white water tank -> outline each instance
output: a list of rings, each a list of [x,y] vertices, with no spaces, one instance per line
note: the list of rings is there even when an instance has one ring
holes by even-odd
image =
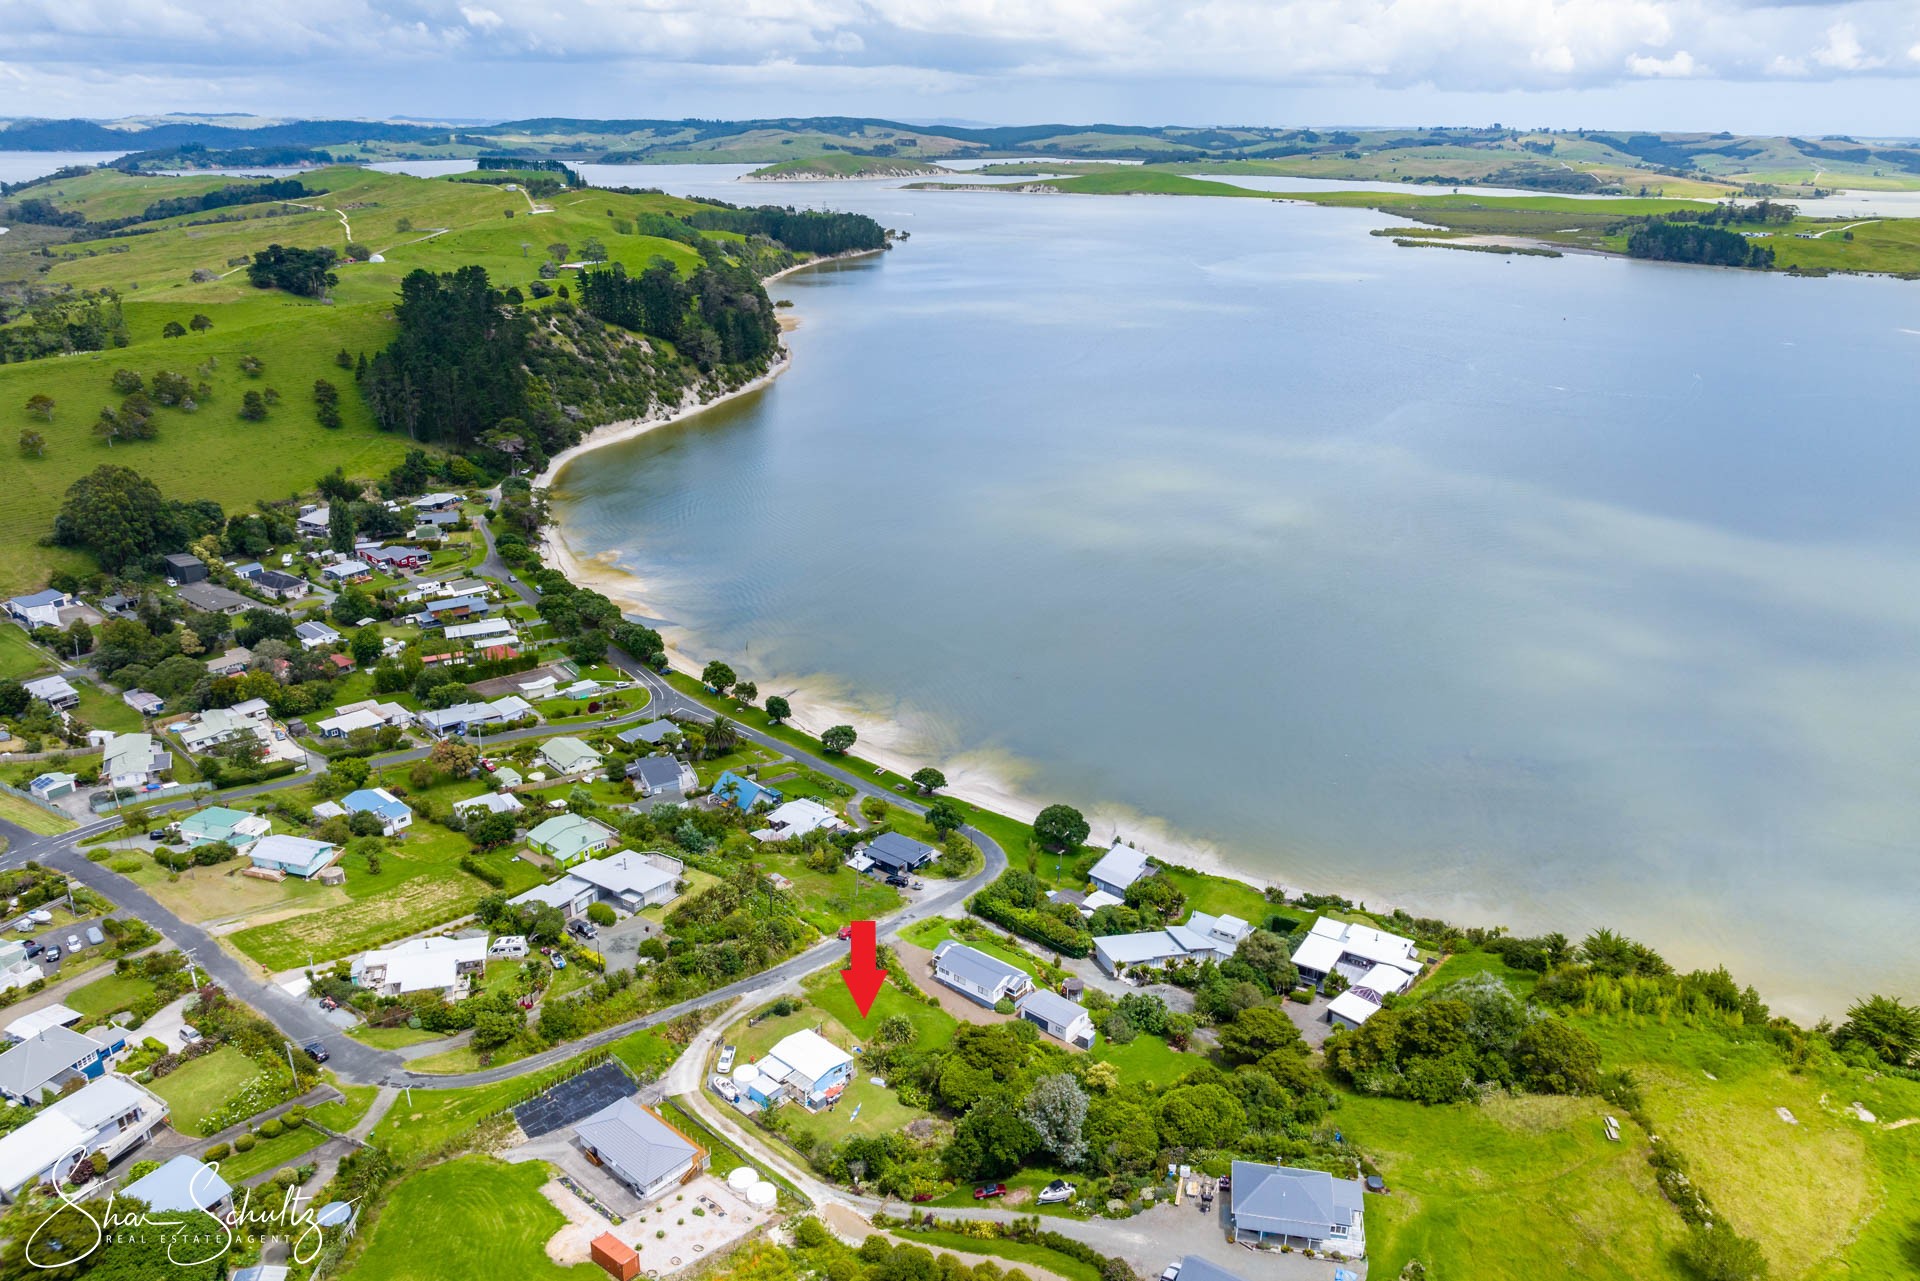
[[[761,1210],[772,1210],[777,1198],[777,1188],[769,1181],[760,1181],[752,1185],[747,1192],[747,1201],[753,1208]]]
[[[757,1067],[750,1063],[744,1063],[736,1066],[731,1073],[732,1081],[743,1091],[760,1081],[761,1073]]]
[[[759,1176],[756,1170],[750,1166],[742,1165],[729,1172],[726,1182],[730,1190],[737,1194],[744,1196],[748,1189],[759,1181]]]

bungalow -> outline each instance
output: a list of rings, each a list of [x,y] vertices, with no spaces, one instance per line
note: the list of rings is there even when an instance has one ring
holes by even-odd
[[[846,823],[828,807],[815,800],[803,798],[785,802],[771,811],[766,818],[766,826],[753,832],[752,836],[757,840],[768,842],[796,839],[817,831],[838,831],[846,828]]]
[[[9,599],[4,602],[5,612],[29,630],[42,626],[61,627],[60,611],[78,603],[72,595],[52,588],[42,591]]]
[[[340,643],[342,639],[341,634],[323,622],[310,620],[296,625],[295,634],[303,649],[311,649]]]
[[[143,1177],[120,1189],[116,1195],[120,1198],[144,1202],[152,1212],[185,1214],[200,1211],[222,1218],[231,1207],[233,1189],[219,1174],[215,1167],[183,1153],[171,1159]]]
[[[15,942],[0,945],[0,993],[29,987],[37,980],[43,980],[46,976],[45,972],[39,965],[25,959],[23,944]]]
[[[301,512],[296,522],[298,532],[303,536],[324,538],[330,533],[331,511],[329,506],[317,506]]]
[[[438,491],[409,500],[408,504],[418,513],[447,511],[456,509],[461,501],[461,495],[452,492]]]
[[[55,675],[25,682],[24,686],[29,696],[46,702],[54,708],[64,710],[76,706],[79,700],[78,692],[63,675]]]
[[[706,1153],[633,1099],[625,1097],[575,1123],[575,1132],[588,1158],[617,1179],[644,1202],[693,1177],[708,1164]]]
[[[598,898],[596,886],[568,875],[553,883],[536,886],[510,899],[510,903],[517,906],[531,906],[542,905],[555,907],[566,921],[581,917]]]
[[[622,852],[578,863],[569,869],[568,877],[593,886],[598,900],[629,914],[670,902],[676,897],[684,874],[684,865],[678,860],[659,853]]]
[[[265,566],[257,561],[240,564],[229,564],[229,568],[236,577],[244,581],[251,581],[258,578],[265,570]]]
[[[1116,839],[1114,844],[1089,871],[1089,879],[1095,888],[1121,898],[1132,883],[1148,872],[1148,861],[1146,855],[1130,846],[1121,843]]]
[[[499,763],[493,771],[493,782],[502,789],[514,788],[522,785],[525,780],[518,771],[508,764]]]
[[[273,599],[284,601],[297,599],[308,594],[310,586],[303,578],[277,570],[266,570],[252,580],[254,588],[262,594]]]
[[[697,777],[688,763],[671,756],[649,756],[636,759],[629,763],[625,771],[626,777],[633,782],[636,791],[642,798],[663,795],[683,795],[697,786]]]
[[[166,575],[172,581],[172,585],[186,585],[204,581],[208,578],[208,569],[204,561],[196,556],[186,553],[176,553],[162,557]]]
[[[548,819],[532,829],[528,836],[528,844],[564,866],[588,855],[609,849],[618,837],[614,829],[593,819],[578,814],[561,814]]]
[[[112,1161],[145,1140],[167,1117],[168,1105],[156,1095],[118,1074],[101,1078],[49,1105],[40,1115],[0,1139],[0,1200],[16,1201],[22,1189],[47,1181],[63,1181],[76,1163],[98,1151]]]
[[[457,622],[476,614],[486,614],[493,607],[486,597],[476,592],[428,603],[409,620],[423,627],[441,626],[451,622]]]
[[[489,941],[485,932],[473,937],[459,938],[440,936],[410,940],[385,949],[369,950],[353,961],[350,972],[354,983],[385,996],[397,996],[412,992],[432,990],[451,991],[463,997],[472,975],[485,971]]]
[[[428,553],[413,547],[370,544],[356,547],[355,552],[356,557],[374,567],[390,571],[417,569],[431,558]]]
[[[404,726],[414,719],[413,713],[399,703],[381,703],[373,698],[339,706],[334,716],[315,722],[315,728],[322,737],[345,737],[358,729],[375,729],[387,726]]]
[[[409,807],[385,788],[362,788],[349,793],[341,798],[341,803],[350,815],[372,813],[382,821],[382,835],[392,836],[411,825],[414,815]]]
[[[541,746],[537,759],[557,774],[564,776],[589,773],[600,769],[604,763],[601,755],[578,737],[560,736],[547,741]]]
[[[1048,1034],[1066,1043],[1084,1049],[1090,1049],[1096,1037],[1094,1023],[1089,1013],[1072,999],[1043,988],[1036,988],[1017,1002],[1016,1011],[1019,1017],[1032,1023]]]
[[[1350,1257],[1365,1255],[1364,1190],[1359,1179],[1337,1179],[1325,1172],[1235,1160],[1231,1165],[1231,1203],[1229,1211],[1235,1241],[1250,1245],[1286,1245]]]
[[[1246,922],[1230,915],[1217,917],[1194,910],[1186,924],[1170,926],[1164,929],[1095,938],[1095,960],[1106,973],[1116,976],[1129,967],[1154,967],[1185,959],[1223,961],[1232,957],[1239,944],[1253,932]]]
[[[148,691],[136,689],[123,692],[121,696],[124,703],[144,717],[152,717],[164,714],[166,705],[165,700],[160,696]]]
[[[247,854],[254,867],[303,878],[314,877],[334,862],[339,848],[328,842],[281,834],[272,834],[259,839]]]
[[[0,1054],[0,1096],[21,1104],[38,1104],[44,1091],[58,1093],[67,1080],[100,1078],[105,1072],[108,1059],[126,1049],[125,1033],[115,1027],[102,1027],[100,1040],[61,1026],[54,1026],[43,1030]]]
[[[494,618],[456,624],[445,627],[443,635],[448,640],[482,645],[493,644],[512,644],[518,642],[518,635],[511,621],[505,618]]]
[[[1016,966],[952,939],[940,943],[933,954],[933,976],[938,981],[984,1006],[991,1007],[1003,999],[1013,1000],[1026,994],[1032,987],[1031,977]]]
[[[454,802],[452,808],[455,813],[470,816],[483,812],[492,813],[517,813],[524,810],[524,804],[512,792],[490,792],[482,795]]]
[[[779,803],[784,798],[779,790],[759,784],[730,770],[723,771],[710,789],[711,795],[718,803],[731,806],[745,812],[750,812],[763,805],[771,806]]]
[[[532,705],[515,695],[507,695],[489,703],[465,702],[443,709],[423,711],[417,717],[422,727],[436,736],[465,733],[472,729],[516,720],[535,715]]]
[[[181,587],[177,593],[179,598],[195,608],[206,612],[234,616],[256,606],[256,602],[228,588],[209,582],[197,582]]]
[[[216,842],[226,842],[245,855],[258,842],[272,833],[271,821],[262,816],[222,806],[211,806],[188,816],[179,822],[179,832],[189,848]]]
[[[343,584],[363,581],[370,577],[371,567],[363,561],[355,559],[345,559],[323,566],[321,573],[323,580],[334,583]]]
[[[1352,985],[1365,979],[1376,965],[1388,965],[1414,975],[1422,968],[1417,946],[1412,940],[1366,926],[1339,921],[1323,916],[1315,921],[1307,937],[1296,950],[1292,959],[1302,978],[1317,987],[1323,985],[1330,974],[1337,971]]]
[[[1412,984],[1413,974],[1394,965],[1381,964],[1373,967],[1362,978],[1332,1000],[1327,1007],[1326,1019],[1336,1027],[1358,1028],[1380,1009],[1386,996],[1404,991]]]
[[[271,720],[267,704],[262,699],[250,699],[226,708],[209,708],[197,713],[187,722],[169,726],[189,753],[198,754],[213,746],[247,734],[263,739],[267,739]]]
[[[749,1094],[762,1104],[772,1105],[787,1096],[813,1111],[838,1099],[853,1076],[853,1057],[811,1029],[802,1029],[780,1040],[765,1056],[752,1065],[757,1071],[747,1087]]]
[[[939,850],[895,832],[883,833],[865,846],[862,851],[879,875],[906,874],[917,870],[938,856]]]
[[[51,772],[36,777],[28,784],[29,794],[38,799],[49,802],[72,793],[75,789],[78,779],[73,773]]]
[[[210,660],[207,665],[209,673],[216,677],[237,675],[245,672],[251,664],[253,654],[249,648],[235,646],[217,658]]]
[[[145,787],[158,776],[172,769],[172,755],[155,745],[152,735],[143,732],[116,735],[104,748],[101,772],[115,790]]]
[[[616,737],[622,743],[631,746],[642,741],[657,747],[670,735],[677,735],[682,733],[681,727],[674,721],[663,719],[656,719],[620,732]]]

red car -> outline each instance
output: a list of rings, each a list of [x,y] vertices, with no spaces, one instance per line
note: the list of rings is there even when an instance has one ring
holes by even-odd
[[[1008,1191],[1005,1185],[1000,1183],[995,1183],[976,1187],[973,1190],[973,1198],[977,1200],[990,1199],[1004,1197]]]
[[[837,934],[837,938],[843,941],[850,940],[852,933],[852,924],[842,925]]]

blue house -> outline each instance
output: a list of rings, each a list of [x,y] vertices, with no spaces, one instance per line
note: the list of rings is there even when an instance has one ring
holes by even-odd
[[[330,866],[338,855],[338,848],[331,843],[283,834],[271,834],[256,842],[248,852],[253,867],[309,879]]]
[[[412,823],[413,813],[405,803],[384,788],[364,788],[348,793],[340,802],[349,814],[372,813],[382,821],[382,835],[392,836]]]
[[[764,786],[735,773],[731,769],[722,773],[710,789],[712,796],[747,813],[760,807],[778,804],[784,797],[779,790]]]
[[[126,1048],[125,1034],[116,1028],[102,1028],[100,1040],[61,1026],[48,1027],[0,1055],[0,1096],[25,1104],[39,1103],[44,1091],[58,1092],[68,1080],[99,1078],[105,1073],[109,1059]]]

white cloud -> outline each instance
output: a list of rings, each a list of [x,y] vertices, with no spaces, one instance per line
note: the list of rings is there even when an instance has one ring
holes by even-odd
[[[1883,59],[1867,56],[1852,22],[1842,21],[1827,28],[1825,45],[1814,53],[1814,61],[1823,66],[1844,71],[1864,70],[1881,65]]]
[[[490,9],[462,6],[461,13],[470,26],[484,30],[493,30],[503,25],[505,20],[497,13]]]
[[[1642,55],[1631,55],[1627,61],[1628,69],[1636,76],[1655,78],[1685,78],[1696,74],[1695,60],[1689,52],[1682,50],[1665,59]]]

